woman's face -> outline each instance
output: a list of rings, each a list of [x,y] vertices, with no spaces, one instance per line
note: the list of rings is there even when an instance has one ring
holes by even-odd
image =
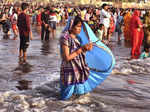
[[[76,26],[74,26],[72,30],[74,34],[80,34],[81,30],[81,27],[82,25],[80,21]]]

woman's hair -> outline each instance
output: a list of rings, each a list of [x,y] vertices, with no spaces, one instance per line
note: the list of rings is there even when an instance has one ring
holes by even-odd
[[[25,10],[29,7],[29,4],[27,3],[22,3],[21,5],[21,9],[24,11]]]
[[[76,16],[73,22],[72,27],[72,28],[75,27],[80,21],[82,23],[83,22],[81,18],[78,16]]]

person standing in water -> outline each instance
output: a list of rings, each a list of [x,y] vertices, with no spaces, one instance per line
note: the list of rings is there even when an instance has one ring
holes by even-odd
[[[103,82],[107,77],[114,66],[115,62],[115,58],[114,60],[112,53],[112,57],[111,68],[109,65],[109,71],[107,68],[108,72],[103,73],[99,68],[101,67],[95,67],[97,66],[95,62],[99,62],[98,58],[93,62],[94,66],[90,67],[88,60],[91,60],[92,57],[96,58],[96,57],[93,52],[97,53],[97,50],[94,51],[95,46],[96,48],[95,42],[91,42],[90,39],[94,37],[96,41],[97,39],[95,35],[91,36],[88,32],[92,31],[90,27],[88,26],[86,22],[82,21],[81,17],[79,16],[74,16],[76,17],[69,18],[66,26],[62,33],[61,37],[60,38],[60,52],[62,60],[61,64],[60,73],[60,86],[61,100],[66,100],[71,98],[71,100],[75,100],[75,102],[84,104],[90,102],[90,98],[89,93],[95,88]],[[111,52],[106,46],[102,47],[109,52],[111,53]],[[101,43],[99,44],[101,47],[105,44]],[[101,56],[101,53],[98,53],[98,56]],[[89,55],[88,54],[87,56],[88,52],[91,56],[91,59]]]
[[[44,41],[42,40],[46,41],[49,41],[50,29],[50,25],[48,24],[49,18],[49,12],[50,8],[48,7],[44,8],[46,9],[41,13],[41,24],[42,22],[41,27],[41,40]]]
[[[131,27],[130,31],[131,35],[132,43],[131,55],[131,59],[138,59],[141,53],[141,48],[143,40],[144,34],[143,29],[143,25],[140,19],[140,12],[137,10],[135,10],[131,19],[130,25]]]
[[[60,74],[60,79],[61,95],[61,99],[64,100],[68,99],[72,96],[69,91],[70,91],[70,87],[75,86],[75,90],[74,90],[73,94],[79,95],[84,94],[86,94],[86,91],[82,93],[80,93],[76,92],[82,89],[81,87],[80,89],[80,84],[84,86],[84,82],[88,79],[89,75],[89,68],[86,63],[85,60],[85,52],[90,50],[93,48],[93,44],[91,43],[87,44],[83,46],[81,46],[79,41],[76,35],[80,33],[81,31],[82,22],[81,18],[77,16],[73,21],[74,22],[70,23],[70,28],[68,28],[68,31],[64,31],[60,39],[60,48],[62,60]]]
[[[50,30],[52,34],[52,38],[55,38],[56,34],[56,30],[57,22],[57,18],[56,11],[53,9],[51,9],[49,17],[50,18],[49,23],[51,28],[50,29]]]
[[[18,16],[18,15],[16,10],[14,9],[13,8],[13,12],[10,18],[13,32],[14,34],[14,38],[12,39],[16,40],[18,36],[17,20]]]
[[[20,42],[19,57],[21,60],[22,56],[25,63],[27,56],[27,47],[28,49],[30,38],[32,41],[32,33],[30,29],[30,19],[28,14],[27,16],[28,7],[29,7],[28,3],[22,3],[21,6],[22,12],[19,14],[17,22],[18,27],[20,36]]]
[[[124,38],[125,42],[130,42],[131,41],[130,30],[130,26],[131,28],[130,24],[131,18],[132,17],[130,11],[129,11],[125,14],[124,19],[124,26],[123,33],[124,31],[123,35],[124,33]]]
[[[110,20],[111,16],[109,12],[108,11],[109,6],[107,4],[103,4],[102,7],[102,9],[100,15],[100,24],[103,24],[104,26],[104,39],[108,39],[108,31],[110,24]]]

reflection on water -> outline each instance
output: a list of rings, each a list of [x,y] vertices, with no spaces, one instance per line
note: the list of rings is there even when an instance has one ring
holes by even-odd
[[[25,62],[21,59],[19,59],[18,66],[13,70],[16,71],[22,71],[22,73],[28,73],[32,71],[32,69],[31,69],[33,66],[27,62]]]
[[[41,51],[42,55],[46,55],[50,54],[50,41],[44,41],[42,42]]]
[[[21,74],[21,76],[26,74],[30,72],[32,72],[32,68],[33,66],[27,62],[25,62],[20,58],[19,57],[18,66],[13,70],[16,71],[21,71],[20,76]],[[18,84],[20,84],[15,87],[19,90],[27,90],[33,88],[31,87],[32,81],[24,80],[26,79],[22,79],[18,81]]]
[[[20,90],[25,90],[32,89],[32,87],[30,86],[32,83],[32,81],[25,80],[22,80],[18,81],[18,83],[19,85],[15,87]]]
[[[56,49],[57,51],[57,46],[58,40],[56,39],[51,39],[48,41],[42,41],[42,45],[40,50],[41,50],[42,55],[46,55],[47,57],[47,55],[55,53]]]

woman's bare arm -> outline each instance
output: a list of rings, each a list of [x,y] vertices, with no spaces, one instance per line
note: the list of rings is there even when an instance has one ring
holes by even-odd
[[[79,48],[79,49],[70,54],[70,52],[68,51],[70,51],[68,46],[66,45],[62,45],[63,54],[63,58],[67,61],[69,61],[73,59],[77,56],[82,52],[83,52],[83,48]]]

